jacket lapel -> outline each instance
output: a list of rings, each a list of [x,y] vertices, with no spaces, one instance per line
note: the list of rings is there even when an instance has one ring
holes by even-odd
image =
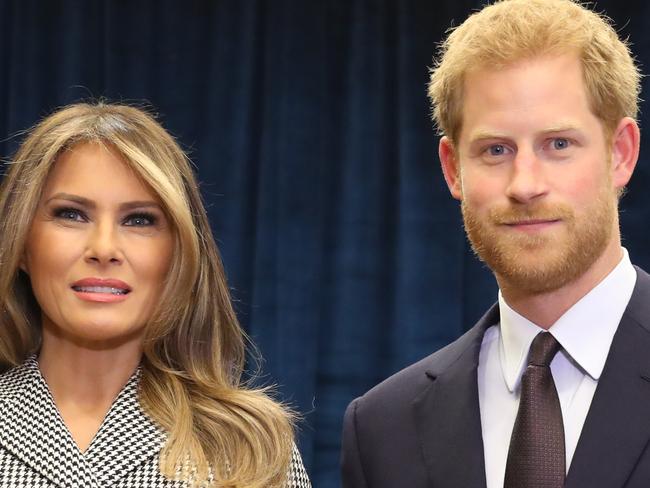
[[[111,486],[148,461],[158,455],[167,436],[141,409],[138,399],[138,387],[141,371],[134,374],[115,400],[91,444],[85,453],[81,453],[60,416],[45,382],[41,375],[35,358],[30,358],[22,365],[0,377],[0,444],[27,465],[60,487],[79,486],[90,488],[101,486]]]
[[[0,382],[0,444],[25,464],[45,477],[57,486],[82,486],[90,488],[96,486],[96,481],[85,463],[82,455],[64,424],[60,416],[45,382],[40,373],[36,360],[32,357],[22,365],[2,375]]]
[[[113,486],[119,479],[126,477],[132,470],[141,469],[143,463],[152,461],[159,453],[166,439],[166,433],[154,423],[141,409],[138,399],[138,387],[141,373],[139,369],[119,394],[110,409],[103,423],[84,456],[86,461],[92,468],[102,486]]]
[[[475,327],[454,343],[436,354],[432,364],[426,373],[431,383],[413,403],[415,421],[422,448],[423,457],[428,469],[431,486],[450,488],[481,488],[486,487],[484,456],[478,394],[477,373],[478,359],[483,336],[486,329],[497,322],[499,316],[498,307],[493,306]]]
[[[650,276],[637,268],[637,282],[632,296],[614,337],[603,372],[601,376],[571,464],[566,483],[567,488],[590,486],[595,487],[623,486],[650,438],[650,358]]]

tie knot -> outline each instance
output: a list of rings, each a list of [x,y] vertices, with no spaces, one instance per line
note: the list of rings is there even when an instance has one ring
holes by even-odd
[[[547,332],[537,334],[533,341],[530,348],[529,365],[544,366],[549,366],[552,360],[560,348],[560,344],[556,340],[553,335]]]

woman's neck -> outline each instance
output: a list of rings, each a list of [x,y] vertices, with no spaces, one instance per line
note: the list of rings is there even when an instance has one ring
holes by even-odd
[[[38,360],[41,373],[49,388],[55,403],[67,427],[82,452],[87,449],[114,400],[138,366],[142,355],[141,346],[137,343],[129,343],[117,348],[101,349],[73,343],[44,330],[42,345]]]

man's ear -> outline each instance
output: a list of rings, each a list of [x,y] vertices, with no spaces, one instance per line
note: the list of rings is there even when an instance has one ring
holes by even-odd
[[[638,126],[634,120],[629,117],[625,117],[619,123],[612,135],[612,147],[611,151],[612,169],[612,181],[615,188],[619,190],[626,186],[631,178],[637,162],[639,154],[640,138],[640,132]]]
[[[444,136],[440,139],[439,148],[439,156],[441,163],[443,174],[451,194],[456,200],[461,200],[462,196],[462,188],[460,174],[460,168],[458,158],[452,142],[448,137]]]

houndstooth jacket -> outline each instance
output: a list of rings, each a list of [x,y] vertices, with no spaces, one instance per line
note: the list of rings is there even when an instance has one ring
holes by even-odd
[[[40,371],[36,360],[33,356],[24,363],[0,376],[0,488],[182,488],[186,484],[163,477],[158,468],[158,456],[167,435],[142,411],[137,398],[138,373],[134,374],[116,398],[94,439],[84,454],[79,450],[62,420]],[[298,451],[294,448],[287,488],[307,488],[311,486]]]

